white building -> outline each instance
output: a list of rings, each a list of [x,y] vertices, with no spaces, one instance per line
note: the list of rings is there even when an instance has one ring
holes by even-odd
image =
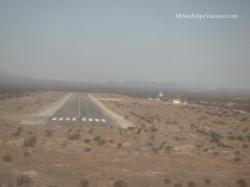
[[[164,95],[163,91],[160,91],[158,95],[159,98],[164,96]]]
[[[174,98],[173,100],[172,98],[172,103],[175,104],[187,104],[187,101],[185,100],[180,99],[176,98]]]
[[[181,102],[181,100],[179,99],[173,99],[172,103],[173,101],[173,104],[180,104]]]

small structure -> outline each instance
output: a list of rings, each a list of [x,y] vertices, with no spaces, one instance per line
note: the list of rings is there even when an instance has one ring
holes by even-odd
[[[181,100],[179,99],[173,99],[172,103],[175,104],[181,104]]]
[[[228,107],[236,106],[235,105],[235,103],[229,102],[225,105]]]
[[[161,101],[161,99],[157,97],[158,98],[153,98],[149,97],[148,100],[153,101]]]
[[[183,99],[175,98],[174,97],[171,101],[172,104],[187,104],[187,101]]]
[[[163,97],[164,95],[163,91],[160,91],[158,95],[159,98]]]

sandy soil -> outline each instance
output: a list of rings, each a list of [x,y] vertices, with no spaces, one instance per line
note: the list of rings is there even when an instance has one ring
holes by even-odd
[[[65,104],[72,94],[70,93],[51,91],[45,91],[43,92],[34,92],[32,93],[28,96],[22,97],[18,97],[0,102],[0,119],[6,120],[10,121],[14,123],[28,125],[37,125],[41,124],[41,125],[45,124],[50,117],[52,115],[64,104]]]
[[[112,117],[112,118],[119,127],[124,128],[133,127],[134,125],[129,121],[125,119],[124,118],[124,117],[114,112],[108,108],[104,105],[103,105],[101,101],[120,101],[119,99],[115,99],[109,98],[105,99],[101,98],[96,98],[90,94],[88,95],[91,100],[95,103],[106,113],[110,116]]]
[[[76,126],[68,125],[63,126],[29,125],[18,125],[13,122],[5,120],[0,121],[0,184],[7,186],[35,186],[46,187],[50,186],[71,187],[77,186],[84,187],[90,186],[97,187],[114,187],[116,181],[124,181],[122,186],[135,187],[163,187],[167,186],[178,187],[186,186],[213,187],[245,187],[250,185],[250,127],[249,114],[242,114],[221,108],[192,105],[179,106],[156,102],[116,95],[115,100],[110,99],[114,95],[93,94],[97,97],[109,99],[101,101],[105,106],[132,122],[136,126],[125,129]]]
[[[58,101],[64,97],[65,96],[65,92],[47,91],[43,91],[45,92],[36,92],[32,93],[28,96],[22,97],[16,97],[9,100],[1,101],[0,104],[0,115],[17,114],[30,114],[42,112],[52,104]]]

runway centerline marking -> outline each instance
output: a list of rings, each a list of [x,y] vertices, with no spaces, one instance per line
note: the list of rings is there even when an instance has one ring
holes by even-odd
[[[63,121],[64,118],[62,117],[58,119],[60,120],[58,121]]]
[[[64,120],[69,121],[71,119],[68,117]]]
[[[82,117],[82,121],[86,121],[88,120],[84,117],[83,119]]]
[[[57,117],[53,117],[52,119],[53,121],[57,120]]]
[[[106,121],[105,119],[101,119],[101,120],[104,124]]]
[[[87,119],[91,122],[94,120],[91,118]]]
[[[76,121],[76,120],[75,116],[73,119],[72,117],[72,121]]]
[[[100,120],[96,118],[95,121],[97,122],[101,121]]]
[[[76,118],[80,117],[81,113],[81,106],[80,97],[78,95],[78,116],[77,114]]]

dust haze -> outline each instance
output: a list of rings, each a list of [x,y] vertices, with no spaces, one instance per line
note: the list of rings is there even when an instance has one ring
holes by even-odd
[[[39,79],[73,81],[97,82],[114,81],[146,81],[160,83],[180,84],[184,86],[204,88],[234,88],[249,89],[249,82],[250,56],[249,35],[250,27],[248,18],[250,10],[248,1],[239,2],[222,0],[218,2],[210,2],[180,1],[176,2],[164,1],[128,1],[124,2],[109,0],[105,2],[79,1],[45,1],[40,2],[18,1],[0,1],[0,40],[0,67],[2,71]],[[196,14],[237,14],[239,19],[215,19],[209,20],[179,19],[175,18],[177,13]]]
[[[250,21],[250,4],[248,0],[237,1],[229,0],[205,1],[185,0],[104,0],[44,0],[40,1],[0,0],[0,187],[198,187],[250,187],[250,61]]]

